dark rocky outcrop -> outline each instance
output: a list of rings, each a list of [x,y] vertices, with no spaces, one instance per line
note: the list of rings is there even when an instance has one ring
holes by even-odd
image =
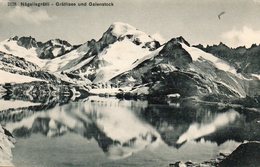
[[[15,37],[9,39],[9,41],[16,41],[18,46],[24,47],[24,48],[28,49],[35,48],[39,58],[44,59],[53,59],[53,58],[61,56],[77,48],[79,46],[73,46],[68,42],[64,40],[58,39],[49,40],[49,41],[42,43],[44,42],[40,42],[36,41],[36,39],[32,37],[31,36],[27,37],[26,36],[22,37],[15,36]]]
[[[28,37],[21,37],[15,36],[15,37],[8,39],[11,40],[17,41],[17,43],[18,45],[23,47],[27,49],[35,48],[40,47],[42,46],[42,42],[40,42],[36,41],[36,39],[30,36]]]
[[[12,70],[14,66],[27,71],[28,72],[30,72],[40,70],[40,67],[28,61],[27,61],[23,58],[15,56],[10,54],[6,54],[6,53],[0,51],[0,62],[2,63],[0,67],[2,70],[6,69]],[[4,70],[6,71],[8,70]]]
[[[38,47],[36,51],[37,51],[38,57],[42,59],[52,59],[63,55],[71,51],[77,47],[72,46],[71,44],[64,40],[56,39],[52,39],[54,40],[50,40],[44,43],[39,47]]]
[[[251,142],[253,141],[246,143],[242,144],[235,150],[229,155],[224,154],[220,153],[217,158],[199,163],[190,161],[185,162],[179,161],[168,165],[171,167],[259,167],[260,165],[260,151],[259,153],[260,147],[260,142]]]
[[[219,163],[219,167],[229,167],[233,166],[242,167],[256,167],[260,166],[260,142],[247,142],[249,143],[242,144],[225,159],[221,162]]]

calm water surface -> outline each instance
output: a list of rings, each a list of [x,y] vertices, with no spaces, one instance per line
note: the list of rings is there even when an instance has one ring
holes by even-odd
[[[259,117],[253,114],[246,114],[231,108],[219,108],[215,106],[190,105],[190,106],[175,105],[171,106],[167,105],[151,105],[146,101],[121,100],[114,98],[103,98],[94,96],[77,102],[72,102],[62,105],[56,104],[52,105],[46,104],[33,104],[34,107],[26,107],[24,101],[22,108],[17,107],[19,101],[15,102],[16,109],[6,112],[2,112],[0,116],[1,124],[11,131],[16,138],[17,142],[13,151],[13,164],[17,167],[58,167],[119,166],[169,166],[169,164],[180,160],[185,161],[190,160],[198,162],[215,158],[220,152],[225,153],[229,153],[235,149],[240,143],[246,140],[256,140],[260,138],[259,126],[256,122]],[[5,101],[1,101],[4,107]],[[29,102],[27,105],[33,106]]]

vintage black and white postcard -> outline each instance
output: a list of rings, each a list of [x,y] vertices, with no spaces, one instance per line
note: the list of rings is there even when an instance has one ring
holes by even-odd
[[[260,167],[260,0],[0,0],[0,167],[208,167]]]

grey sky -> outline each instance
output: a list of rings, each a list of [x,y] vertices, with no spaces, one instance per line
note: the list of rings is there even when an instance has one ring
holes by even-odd
[[[243,45],[249,46],[252,43],[260,43],[260,0],[224,0],[138,0],[104,0],[98,2],[113,2],[115,7],[40,7],[28,8],[24,7],[18,8],[8,7],[2,4],[0,7],[0,41],[15,35],[22,36],[26,36],[30,35],[41,41],[45,41],[54,38],[59,38],[67,40],[73,44],[77,44],[85,42],[93,38],[98,40],[104,31],[106,31],[110,24],[117,21],[124,22],[132,25],[148,34],[152,35],[156,33],[160,34],[167,40],[180,35],[184,36],[190,43],[195,44],[201,43],[206,44],[218,43],[222,41],[232,46]],[[219,21],[217,15],[223,11],[226,12]],[[82,2],[92,2],[89,0],[79,0]],[[73,0],[61,0],[68,2],[73,2]],[[34,0],[34,2],[39,2],[39,0]]]

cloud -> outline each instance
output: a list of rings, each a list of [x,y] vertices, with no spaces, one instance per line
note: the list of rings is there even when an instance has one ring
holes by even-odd
[[[231,30],[223,33],[221,36],[224,41],[224,43],[228,44],[230,46],[234,47],[246,45],[244,46],[249,47],[254,43],[259,44],[260,42],[260,30],[253,30],[252,28],[245,26],[243,28],[239,30],[235,28],[234,28]]]
[[[47,11],[41,9],[41,10],[34,11],[30,8],[25,8],[17,6],[18,7],[16,7],[6,14],[7,20],[15,24],[21,24],[25,22],[32,24],[39,25],[43,22],[48,21],[50,21],[54,19],[55,18],[48,15]]]
[[[162,44],[166,42],[166,41],[161,34],[157,32],[158,33],[153,34],[152,37],[153,38],[158,41],[161,43],[159,44]]]
[[[252,0],[256,3],[260,3],[260,0]]]

